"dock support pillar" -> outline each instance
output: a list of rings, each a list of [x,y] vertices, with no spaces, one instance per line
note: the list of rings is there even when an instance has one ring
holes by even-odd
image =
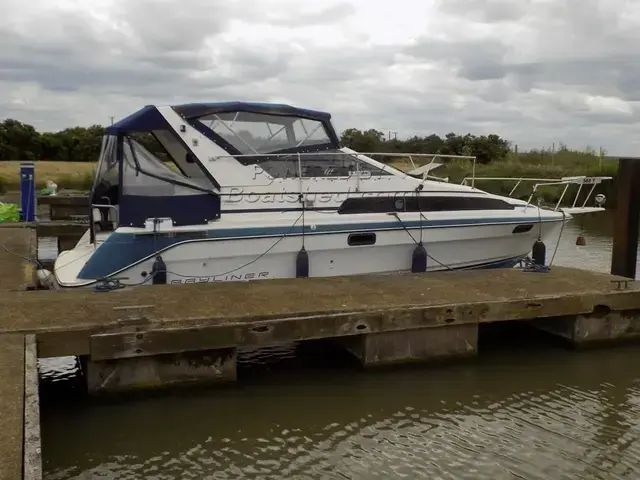
[[[579,348],[584,348],[629,341],[635,341],[640,339],[640,311],[611,311],[603,306],[589,315],[581,315],[533,320],[529,323],[539,329],[569,341],[572,346]]]
[[[457,325],[425,328],[410,330],[372,333],[338,339],[338,343],[358,358],[364,367],[371,367],[454,359],[475,356],[477,352],[478,324],[473,324]]]
[[[612,258],[611,267],[611,274],[635,279],[639,230],[640,224],[640,160],[624,159],[619,159],[619,166],[616,181],[616,196]]]
[[[185,386],[218,384],[236,381],[237,376],[236,371],[236,363],[237,357],[235,349],[226,349],[200,352],[189,352],[104,360],[96,361],[87,358],[85,372],[89,394],[116,393],[121,393],[140,390]]]

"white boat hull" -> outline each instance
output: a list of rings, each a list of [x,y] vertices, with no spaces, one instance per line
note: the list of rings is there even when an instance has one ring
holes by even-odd
[[[145,258],[114,273],[110,278],[118,278],[123,285],[151,284],[150,274],[157,254],[161,256],[167,268],[167,283],[177,284],[204,283],[219,281],[242,281],[296,277],[296,258],[303,245],[309,256],[309,277],[324,277],[366,274],[380,274],[410,271],[413,253],[417,242],[422,241],[427,253],[427,272],[472,268],[511,267],[528,254],[539,234],[545,239],[555,240],[563,221],[562,215],[540,223],[528,222],[533,227],[527,232],[513,234],[514,228],[523,222],[511,222],[430,228],[401,228],[396,223],[391,230],[379,229],[375,230],[376,240],[375,245],[349,246],[347,240],[352,230],[334,233],[316,233],[310,229],[304,236],[300,235],[207,239],[191,239],[177,242],[164,248],[155,249]],[[88,258],[97,250],[84,238],[73,251],[61,253],[54,267],[56,284],[61,287],[84,287],[93,285],[97,281],[79,278],[79,274]]]

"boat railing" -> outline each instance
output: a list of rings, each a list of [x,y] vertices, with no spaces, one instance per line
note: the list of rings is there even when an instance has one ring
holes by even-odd
[[[450,180],[430,173],[447,161],[467,161],[471,163],[471,175],[464,178],[460,184],[476,188],[476,181],[494,181],[515,183],[508,196],[511,197],[523,182],[535,182],[527,203],[531,203],[535,194],[541,187],[563,185],[565,186],[554,210],[559,209],[571,184],[579,185],[572,207],[576,207],[584,185],[591,186],[581,208],[585,207],[598,184],[613,177],[587,175],[556,178],[500,177],[476,177],[476,156],[471,156],[430,153],[380,152],[360,152],[346,149],[342,151],[333,151],[262,154],[228,155],[213,157],[209,160],[224,158],[232,158],[246,165],[253,165],[258,172],[264,172],[275,178],[299,178],[322,177],[356,177],[357,180],[375,175],[409,175],[427,180],[446,182]],[[396,167],[399,159],[408,163],[412,170],[408,172]]]
[[[558,178],[498,177],[465,177],[460,184],[465,185],[469,185],[475,188],[475,181],[515,182],[515,184],[507,196],[511,197],[519,186],[524,182],[535,182],[527,201],[527,206],[531,204],[534,196],[540,187],[553,186],[565,186],[554,208],[555,211],[558,211],[570,185],[578,185],[578,189],[573,199],[572,208],[576,208],[582,189],[586,185],[591,187],[579,208],[585,208],[597,185],[606,180],[610,180],[614,177],[606,176],[583,176],[573,176]]]
[[[115,216],[113,220],[110,221],[114,221],[117,226],[119,223],[119,213],[118,208],[116,205],[108,204],[92,204],[91,203],[92,213],[94,208],[98,209],[98,210],[102,209],[106,209],[114,212]],[[109,221],[108,218],[108,214],[107,217],[107,221]]]
[[[214,161],[226,158],[234,159],[246,165],[253,165],[258,169],[276,178],[336,177],[340,176],[349,177],[356,176],[365,178],[372,175],[387,175],[396,174],[409,175],[435,181],[448,182],[448,178],[440,177],[429,173],[442,165],[439,161],[464,160],[472,163],[472,175],[475,175],[476,157],[472,156],[423,153],[381,152],[358,152],[347,149],[347,151],[330,151],[290,153],[226,155],[210,157],[209,161]],[[411,169],[406,171],[393,165],[399,161],[405,161]]]

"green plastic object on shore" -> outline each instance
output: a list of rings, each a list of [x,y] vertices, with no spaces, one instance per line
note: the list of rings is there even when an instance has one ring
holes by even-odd
[[[56,195],[57,190],[58,186],[53,182],[49,180],[48,180],[45,187],[40,190],[40,195],[52,196]]]
[[[15,222],[20,222],[20,214],[18,205],[15,204],[3,203],[0,202],[0,223]]]

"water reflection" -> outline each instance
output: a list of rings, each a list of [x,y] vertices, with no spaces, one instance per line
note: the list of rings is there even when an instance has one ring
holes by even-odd
[[[604,272],[610,272],[611,263],[613,216],[607,212],[602,214],[590,214],[574,218],[566,225],[559,242],[553,241],[547,245],[547,255],[548,261],[557,245],[557,253],[553,264],[581,268]],[[581,246],[575,245],[576,238],[582,233],[585,237],[587,245]]]
[[[633,348],[604,352],[570,352],[556,348],[540,351],[539,357],[508,351],[482,357],[478,363],[434,369],[365,374],[341,370],[315,371],[313,377],[294,374],[275,382],[213,391],[174,395],[136,401],[77,406],[71,411],[50,411],[43,417],[48,478],[257,478],[453,478],[580,478],[616,478],[637,464],[640,447],[636,441],[639,402],[640,352]]]
[[[244,351],[241,379],[252,378],[228,389],[183,392],[131,401],[47,403],[42,407],[46,479],[183,479],[372,479],[376,478],[483,479],[601,479],[632,478],[639,465],[640,350],[632,347],[601,351],[573,352],[558,347],[556,343],[519,325],[503,329],[491,327],[482,332],[481,355],[475,362],[436,368],[403,369],[372,374],[363,373],[326,346],[304,346],[304,356],[293,346],[280,346],[267,351]],[[565,231],[558,248],[555,264],[609,271],[611,249],[610,224],[586,220],[584,226],[587,246],[574,245],[581,226],[572,222]],[[287,357],[275,370],[264,376],[276,356]],[[548,250],[550,256],[556,245],[550,244]]]

